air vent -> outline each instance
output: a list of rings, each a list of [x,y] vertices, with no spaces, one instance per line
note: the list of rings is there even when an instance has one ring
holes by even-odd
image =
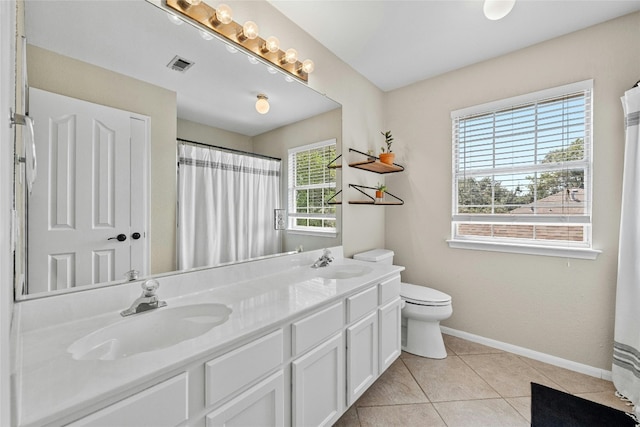
[[[176,71],[184,73],[188,69],[195,64],[194,63],[194,62],[188,60],[180,57],[176,55],[166,66]]]

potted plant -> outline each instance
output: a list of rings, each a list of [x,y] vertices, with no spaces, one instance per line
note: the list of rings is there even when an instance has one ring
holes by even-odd
[[[379,157],[381,162],[391,165],[394,163],[395,153],[392,152],[391,147],[394,139],[390,131],[382,132],[381,133],[385,138],[386,150],[385,147],[381,147],[381,153]]]
[[[386,185],[378,183],[376,187],[376,196],[375,194],[376,199],[383,199],[384,197],[384,193],[386,190]]]

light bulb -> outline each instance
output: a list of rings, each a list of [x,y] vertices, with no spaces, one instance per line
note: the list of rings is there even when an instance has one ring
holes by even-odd
[[[296,62],[297,60],[298,54],[296,50],[292,48],[289,48],[285,53],[284,58],[284,62],[292,64]]]
[[[254,39],[258,37],[258,27],[256,23],[252,21],[246,21],[243,26],[242,29],[241,33],[238,38],[245,39]]]
[[[220,4],[216,9],[215,16],[217,21],[221,23],[222,24],[228,24],[233,21],[232,20],[232,10],[228,5],[224,4]]]
[[[303,61],[302,65],[301,70],[306,73],[309,74],[313,72],[315,68],[314,62],[312,60],[308,59],[307,59]]]
[[[258,98],[255,105],[256,111],[261,114],[265,114],[269,111],[270,107],[267,96],[263,94],[261,94],[257,95],[257,99]]]
[[[504,18],[513,8],[515,4],[515,0],[485,0],[483,7],[483,10],[486,17],[491,20],[498,20]]]
[[[262,48],[263,53],[269,52],[273,53],[278,52],[280,47],[280,43],[278,38],[274,36],[271,36],[266,39],[264,44]]]

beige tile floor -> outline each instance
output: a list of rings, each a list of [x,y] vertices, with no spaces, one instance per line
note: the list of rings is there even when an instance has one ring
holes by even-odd
[[[457,426],[471,427],[478,426],[530,426],[530,383],[535,382],[625,411],[629,410],[614,394],[615,390],[611,382],[578,373],[444,334],[448,357],[441,360],[427,359],[404,353],[337,422],[334,427],[400,426],[404,427]]]

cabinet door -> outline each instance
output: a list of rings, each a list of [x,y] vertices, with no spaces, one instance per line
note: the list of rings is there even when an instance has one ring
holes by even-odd
[[[361,321],[347,328],[347,406],[352,405],[363,392],[374,382],[377,377],[378,371],[378,330],[377,313],[374,311]]]
[[[216,427],[220,426],[229,427],[236,426],[240,427],[249,426],[255,427],[268,426],[280,427],[284,426],[284,373],[280,371],[251,388],[223,406],[206,416],[206,427]]]
[[[401,300],[399,297],[378,309],[379,329],[379,373],[383,372],[401,355]]]
[[[292,378],[293,388],[292,392],[293,426],[321,426],[330,425],[337,420],[344,410],[344,392],[345,388],[344,359],[344,340],[341,332],[313,349],[303,356],[292,362]]]
[[[122,427],[130,426],[135,427],[145,426],[164,427],[171,427],[176,426],[188,419],[187,408],[187,374],[183,373],[123,400],[84,418],[68,425],[74,427],[87,426],[96,427],[100,426],[109,427],[117,426]]]

